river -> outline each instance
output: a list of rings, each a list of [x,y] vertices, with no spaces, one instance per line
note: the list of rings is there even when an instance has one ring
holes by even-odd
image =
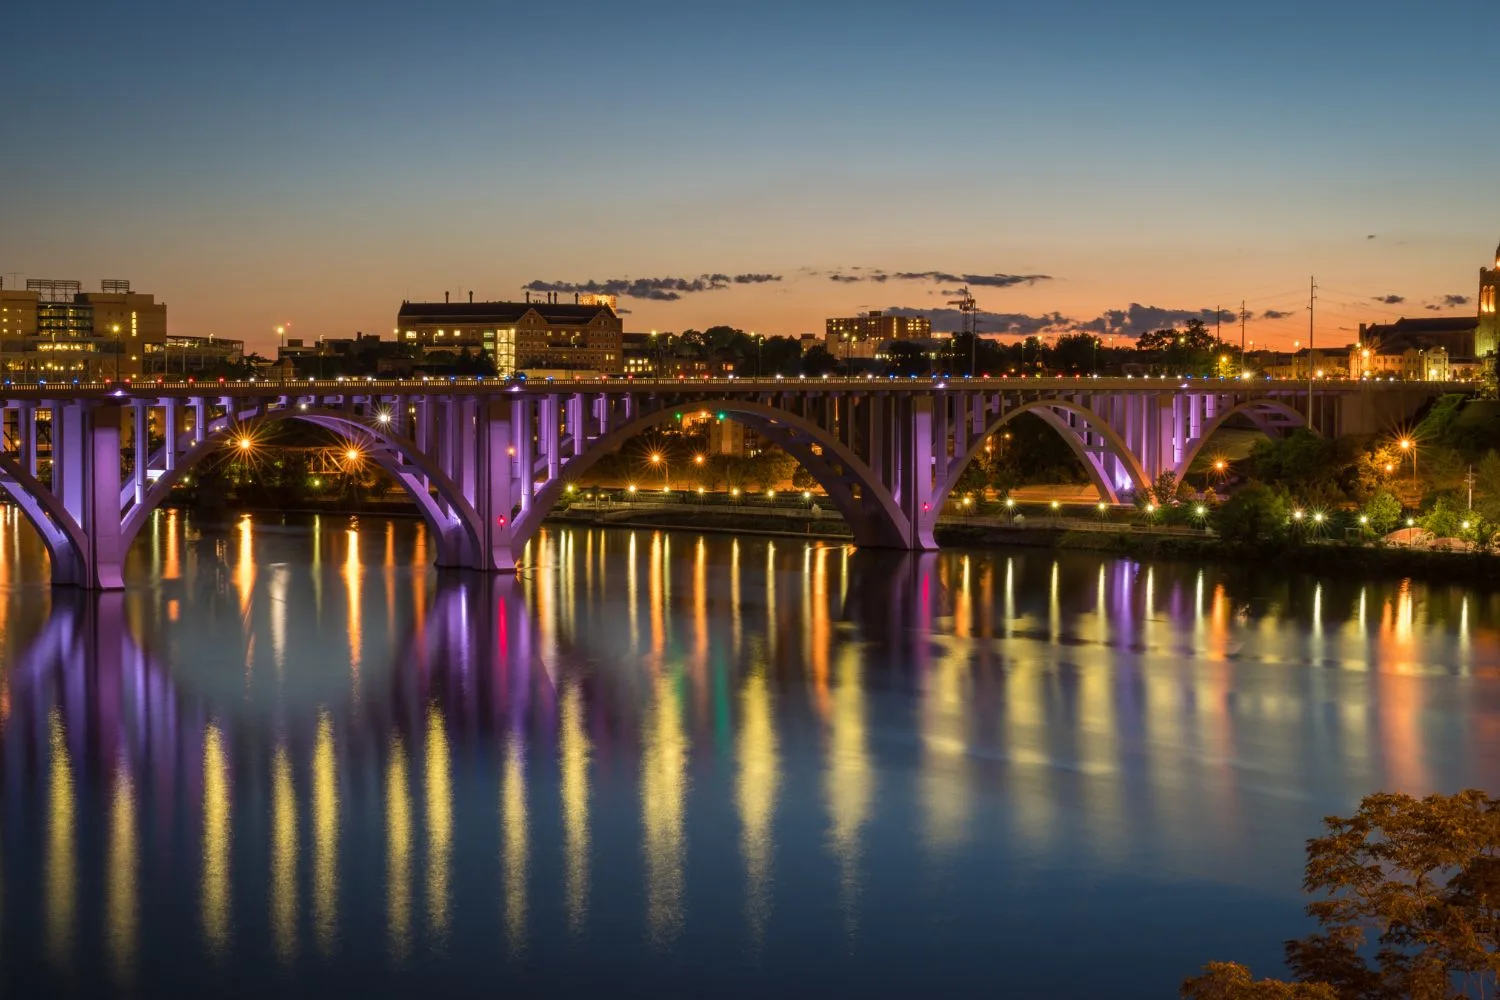
[[[1281,942],[1306,930],[1300,884],[1304,840],[1369,792],[1495,788],[1500,765],[1500,594],[1392,580],[1368,582],[1034,550],[951,550],[918,556],[857,553],[828,542],[630,530],[547,530],[515,579],[439,573],[417,521],[256,515],[216,522],[160,511],[131,552],[125,593],[91,595],[47,586],[43,550],[11,507],[0,512],[0,991],[8,995],[328,995],[644,993],[733,997],[766,995],[1166,997],[1207,959],[1235,959],[1280,975]]]

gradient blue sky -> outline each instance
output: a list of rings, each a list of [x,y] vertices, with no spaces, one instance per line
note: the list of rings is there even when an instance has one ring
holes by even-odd
[[[6,96],[0,178],[0,273],[36,277],[125,277],[169,303],[171,329],[272,343],[275,323],[290,319],[295,335],[389,332],[402,297],[520,298],[524,283],[759,272],[782,280],[685,295],[677,301],[622,300],[628,329],[677,329],[723,322],[771,334],[821,330],[823,317],[871,308],[940,306],[952,284],[940,281],[832,282],[828,274],[853,269],[1050,275],[1030,284],[976,290],[982,309],[1022,317],[1062,315],[1062,328],[1140,303],[1172,311],[1250,305],[1250,337],[1262,343],[1305,338],[1307,276],[1320,279],[1319,339],[1348,341],[1357,322],[1452,311],[1443,296],[1472,296],[1500,232],[1500,8],[1480,3],[1149,3],[644,3],[318,2],[93,4],[59,0],[8,9],[0,83]]]

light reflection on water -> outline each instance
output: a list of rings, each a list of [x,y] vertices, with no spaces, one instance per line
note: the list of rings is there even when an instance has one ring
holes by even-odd
[[[431,981],[587,988],[628,975],[640,985],[751,996],[774,984],[893,993],[992,983],[997,962],[1023,991],[1075,996],[1078,939],[1142,995],[1162,995],[1209,957],[1247,958],[1275,972],[1280,941],[1298,929],[1301,846],[1322,817],[1381,787],[1423,792],[1494,783],[1500,768],[1500,599],[1493,593],[1399,581],[1361,582],[1036,552],[956,552],[883,558],[824,544],[632,531],[545,533],[519,579],[445,576],[428,569],[421,525],[369,519],[290,524],[258,514],[217,526],[165,511],[134,551],[125,594],[54,593],[36,583],[40,547],[0,515],[0,809],[0,974],[21,992],[152,993],[216,974],[254,991],[312,995],[330,971],[359,992],[383,996]]]

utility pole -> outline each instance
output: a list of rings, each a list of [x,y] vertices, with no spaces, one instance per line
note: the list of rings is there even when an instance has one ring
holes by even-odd
[[[1240,314],[1241,332],[1241,372],[1242,376],[1247,371],[1246,354],[1246,326],[1247,314],[1245,308],[1245,301],[1242,299]]]
[[[1314,276],[1310,276],[1309,319],[1309,346],[1308,369],[1307,412],[1307,426],[1309,430],[1313,430],[1313,381],[1314,377],[1313,364],[1314,326],[1314,312],[1317,288]]]

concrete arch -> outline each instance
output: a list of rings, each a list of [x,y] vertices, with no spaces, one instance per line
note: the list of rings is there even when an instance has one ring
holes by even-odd
[[[1201,434],[1189,444],[1175,470],[1178,480],[1185,475],[1213,435],[1232,417],[1242,414],[1248,416],[1262,432],[1272,437],[1280,436],[1285,427],[1308,427],[1305,417],[1294,408],[1278,401],[1267,399],[1254,399],[1235,405],[1209,422],[1203,429]],[[1286,418],[1283,423],[1277,424],[1270,420],[1274,415]],[[1316,434],[1316,429],[1309,428]]]
[[[672,422],[677,413],[692,410],[708,410],[734,418],[767,437],[798,460],[820,486],[853,529],[856,545],[904,548],[906,536],[914,529],[866,463],[828,431],[789,411],[759,403],[732,399],[710,400],[694,399],[681,405],[664,407],[631,421],[590,443],[585,452],[562,463],[559,476],[540,487],[528,508],[515,517],[512,527],[512,550],[518,552],[539,529],[542,520],[560,498],[568,483],[576,480],[606,454],[610,454],[628,440],[652,428]],[[861,487],[861,497],[854,497],[853,486]],[[834,469],[835,463],[845,471],[841,476]],[[821,449],[821,455],[812,453],[813,445]]]
[[[1007,411],[987,426],[962,457],[951,465],[939,486],[933,505],[935,511],[941,510],[959,477],[982,448],[985,440],[1023,413],[1034,412],[1055,430],[1082,463],[1093,484],[1105,500],[1111,503],[1120,503],[1121,484],[1113,483],[1097,454],[1089,451],[1068,423],[1057,411],[1064,410],[1078,415],[1089,425],[1089,429],[1103,438],[1107,453],[1118,461],[1130,479],[1129,488],[1142,489],[1151,486],[1139,460],[1130,450],[1120,435],[1090,408],[1066,400],[1049,398],[1034,400]]]
[[[121,533],[121,551],[125,553],[153,511],[164,500],[179,479],[210,454],[221,449],[230,434],[285,420],[299,421],[344,434],[360,442],[363,451],[411,494],[436,540],[438,566],[476,565],[472,560],[479,554],[481,531],[477,514],[454,482],[408,439],[350,417],[347,413],[322,408],[292,409],[268,408],[241,419],[218,418],[204,439],[179,456],[174,468],[164,473],[148,488],[142,500],[125,515]],[[439,498],[434,498],[424,484],[424,480],[435,486]],[[412,468],[403,468],[403,459]]]
[[[88,543],[82,531],[54,494],[9,457],[0,455],[0,484],[42,539],[51,560],[52,584],[66,585],[84,582]]]

